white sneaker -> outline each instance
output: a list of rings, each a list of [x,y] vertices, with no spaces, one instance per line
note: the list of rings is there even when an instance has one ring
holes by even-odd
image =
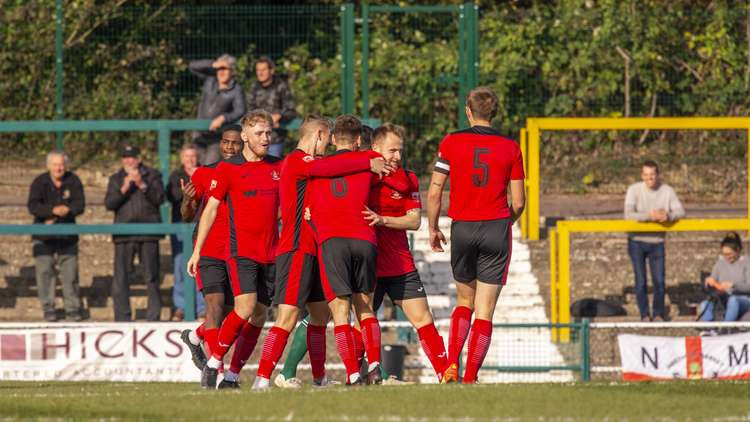
[[[337,385],[341,385],[341,382],[328,378],[327,375],[320,378],[322,379],[317,380],[313,380],[313,387],[323,388]]]
[[[392,375],[391,374],[388,378],[382,381],[382,385],[391,386],[393,386],[414,385],[415,383],[414,382],[399,380],[396,376]]]
[[[289,379],[286,379],[283,374],[278,374],[274,381],[275,385],[280,388],[293,389],[300,389],[303,385],[302,381],[298,378],[294,377]]]
[[[259,376],[258,375],[255,379],[254,384],[253,382],[252,390],[261,390],[270,389],[270,380],[267,379]]]

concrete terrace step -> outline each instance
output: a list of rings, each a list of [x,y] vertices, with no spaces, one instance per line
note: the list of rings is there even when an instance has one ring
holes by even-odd
[[[502,290],[493,319],[493,323],[548,323],[545,311],[545,302],[541,295],[538,283],[531,271],[530,252],[527,246],[518,240],[520,233],[516,225],[513,229],[513,248],[507,283]],[[492,341],[485,363],[486,366],[553,366],[564,365],[565,361],[556,346],[551,341],[549,329],[543,328],[532,329],[494,329]],[[455,304],[455,291],[450,263],[450,241],[444,246],[445,252],[441,253],[431,252],[425,221],[420,230],[416,233],[413,244],[417,266],[428,290],[438,289],[449,294],[440,295],[440,306],[430,303],[436,315],[447,311],[446,302]],[[501,373],[490,370],[480,372],[480,381],[484,383],[509,382],[565,382],[573,380],[573,374],[568,371],[561,371],[546,373]],[[420,348],[421,363],[426,366],[418,380],[423,383],[434,383],[436,380],[428,359]],[[440,225],[446,235],[451,221],[446,218],[441,220]],[[447,341],[449,331],[443,326],[440,331]]]

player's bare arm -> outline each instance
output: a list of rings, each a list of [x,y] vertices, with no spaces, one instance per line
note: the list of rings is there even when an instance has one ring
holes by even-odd
[[[371,226],[382,226],[393,229],[400,230],[418,230],[421,225],[421,209],[416,208],[408,210],[405,215],[396,217],[392,216],[382,216],[365,206],[365,210],[362,213]]]
[[[427,199],[427,215],[429,227],[430,241],[431,247],[434,252],[444,252],[442,244],[447,244],[447,240],[439,227],[439,218],[441,210],[441,204],[443,192],[448,175],[438,172],[433,172],[428,190]]]
[[[187,271],[190,276],[195,277],[200,256],[200,252],[202,247],[215,220],[220,202],[220,201],[213,197],[210,197],[207,202],[199,223],[197,237],[192,256],[191,257],[187,264]]]
[[[518,180],[511,180],[510,185],[512,205],[511,206],[511,219],[512,223],[515,223],[521,215],[525,207],[525,198],[524,179]]]

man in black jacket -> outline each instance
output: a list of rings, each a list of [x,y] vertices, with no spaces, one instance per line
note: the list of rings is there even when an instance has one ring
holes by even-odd
[[[54,301],[55,297],[55,260],[59,268],[59,274],[62,284],[66,319],[79,322],[82,318],[79,291],[78,268],[78,236],[48,236],[34,235],[32,241],[38,294],[43,310],[45,320],[52,322],[57,320]],[[84,191],[80,180],[75,174],[67,170],[68,158],[64,152],[52,151],[47,156],[46,160],[48,171],[35,178],[30,187],[27,206],[29,211],[34,217],[34,224],[75,223],[76,216],[83,213],[85,205]]]
[[[161,223],[159,207],[164,200],[165,194],[160,172],[141,163],[139,147],[127,145],[122,151],[122,169],[110,176],[105,201],[106,209],[115,212],[114,223]],[[112,289],[112,297],[114,305],[115,321],[132,321],[129,280],[133,271],[133,260],[136,253],[143,268],[148,297],[146,317],[148,321],[159,321],[161,302],[159,288],[159,239],[163,236],[155,235],[117,235],[112,237],[115,245],[114,279]]]
[[[218,143],[220,138],[219,128],[226,124],[236,123],[245,113],[246,109],[245,96],[243,90],[234,78],[236,59],[232,56],[225,54],[214,60],[197,60],[189,62],[189,68],[192,73],[203,80],[202,97],[198,107],[197,119],[211,119],[209,131],[194,132],[193,140],[199,150],[199,160],[201,164],[208,164],[213,163],[221,159]]]

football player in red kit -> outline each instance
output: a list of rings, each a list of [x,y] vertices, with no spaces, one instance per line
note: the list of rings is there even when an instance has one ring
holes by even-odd
[[[352,385],[361,383],[358,364],[354,349],[354,336],[349,321],[352,302],[361,326],[369,361],[368,378],[373,383],[380,383],[380,328],[371,306],[371,295],[375,287],[377,246],[374,227],[370,226],[361,214],[368,202],[371,188],[380,178],[368,170],[333,178],[314,178],[311,183],[310,200],[311,219],[309,223],[318,245],[318,259],[323,288],[334,320],[334,332],[338,351],[347,373],[347,384]],[[381,155],[371,151],[354,151],[363,131],[361,123],[355,116],[345,115],[337,118],[334,124],[332,141],[337,150],[332,156],[347,155],[352,158],[360,156],[374,158]]]
[[[377,174],[387,171],[383,159],[360,155],[344,154],[315,160],[315,156],[323,155],[330,141],[331,125],[328,120],[317,116],[308,116],[300,127],[300,139],[296,149],[285,157],[281,170],[280,193],[282,220],[281,236],[276,252],[276,278],[277,288],[275,302],[279,308],[278,318],[265,340],[262,355],[253,389],[269,388],[271,374],[282,355],[290,333],[296,323],[301,307],[306,306],[311,316],[307,329],[307,342],[312,369],[314,385],[323,386],[328,383],[325,373],[325,330],[330,315],[321,284],[317,258],[317,246],[309,227],[303,220],[309,177],[337,177],[354,173],[371,171]]]
[[[223,204],[218,208],[216,218],[202,249],[195,280],[206,302],[206,319],[196,330],[183,330],[181,337],[191,352],[193,361],[201,371],[207,360],[200,343],[205,343],[209,352],[215,348],[220,324],[224,316],[224,304],[231,292],[229,285],[229,276],[226,264],[228,257],[229,239],[227,207]],[[214,178],[214,171],[219,162],[200,166],[192,175],[190,183],[185,186],[181,210],[183,221],[193,221],[199,219],[208,197],[211,182]],[[229,125],[223,128],[220,143],[220,149],[223,159],[228,159],[242,150],[241,127],[237,125]]]
[[[421,224],[421,204],[418,181],[416,175],[399,167],[403,149],[404,129],[399,126],[387,123],[374,130],[371,148],[382,155],[388,164],[398,169],[386,178],[385,183],[377,184],[370,193],[370,208],[362,212],[370,224],[376,226],[378,251],[377,260],[377,282],[373,302],[373,309],[377,311],[386,293],[396,306],[401,307],[407,318],[417,331],[423,349],[431,363],[439,379],[448,366],[444,343],[434,324],[432,315],[427,302],[425,290],[415,266],[408,242],[406,230],[418,230]],[[406,184],[410,187],[404,194],[388,185],[392,178]]]
[[[501,135],[490,123],[497,113],[499,100],[493,90],[480,86],[469,93],[465,109],[471,128],[448,134],[441,143],[428,192],[428,219],[432,251],[441,252],[446,239],[439,227],[442,194],[446,181],[450,178],[450,202],[448,214],[453,220],[451,227],[451,266],[456,283],[457,305],[452,315],[449,339],[449,367],[444,373],[443,379],[446,383],[458,381],[457,368],[464,342],[469,337],[468,353],[463,383],[474,383],[490,345],[492,332],[492,320],[501,288],[505,284],[511,258],[512,226],[524,210],[524,171],[521,151],[517,143]],[[508,205],[507,186],[510,186],[512,205]],[[476,316],[472,325],[472,312]]]
[[[244,145],[242,153],[220,163],[216,170],[216,179],[212,181],[209,198],[199,224],[198,233],[194,252],[188,263],[188,272],[195,275],[201,251],[220,204],[225,201],[228,210],[229,224],[229,258],[227,262],[235,304],[234,310],[227,315],[220,328],[216,347],[203,370],[202,383],[210,388],[215,385],[219,367],[225,354],[238,337],[242,337],[244,343],[237,343],[234,349],[248,348],[241,354],[249,356],[257,341],[257,335],[261,330],[267,309],[272,304],[275,270],[274,266],[275,250],[278,239],[278,224],[280,160],[267,155],[273,124],[270,114],[262,110],[254,110],[244,116],[241,122]],[[236,388],[239,374],[228,370],[222,382],[222,388]]]

